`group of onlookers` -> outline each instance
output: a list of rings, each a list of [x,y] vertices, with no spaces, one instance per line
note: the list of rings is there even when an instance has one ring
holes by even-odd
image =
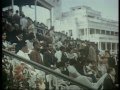
[[[42,34],[35,33],[35,26],[32,20],[23,14],[20,16],[18,11],[17,9],[16,14],[13,15],[13,11],[12,10],[8,10],[8,11],[3,12],[2,25],[3,23],[2,30],[3,28],[2,39],[2,48],[26,59],[31,60],[39,64],[43,65],[56,71],[56,72],[64,74],[74,79],[79,81],[89,87],[97,89],[99,88],[115,90],[115,83],[118,83],[118,77],[116,73],[118,72],[118,57],[113,57],[116,55],[111,55],[109,51],[107,50],[103,53],[105,54],[100,54],[100,52],[97,47],[97,45],[93,42],[78,40],[80,42],[74,42],[71,40],[67,39],[63,41],[59,38],[60,39],[56,40],[54,32],[54,27],[51,27],[45,34],[41,33]],[[16,84],[16,88],[22,88],[32,90],[36,89],[40,90],[49,89],[50,85],[55,89],[57,89],[56,84],[56,82],[58,86],[64,84],[66,85],[67,89],[69,88],[67,86],[73,85],[73,83],[69,83],[59,78],[52,76],[53,80],[53,83],[51,85],[50,83],[48,79],[49,73],[38,70],[34,67],[28,64],[23,62],[16,59],[12,59],[9,63],[10,64],[10,68],[6,68],[7,62],[6,64],[5,55],[3,58],[3,72],[8,78],[12,77],[13,78],[12,83],[13,81],[15,86]],[[7,69],[11,71],[13,72],[11,73],[6,71]],[[10,89],[14,87],[4,87]],[[12,86],[13,84],[8,83]],[[5,73],[9,74],[7,76]],[[91,85],[94,83],[93,87]],[[8,82],[8,79],[5,81]],[[7,59],[11,59],[9,58],[7,57]],[[105,74],[108,73],[108,75]]]

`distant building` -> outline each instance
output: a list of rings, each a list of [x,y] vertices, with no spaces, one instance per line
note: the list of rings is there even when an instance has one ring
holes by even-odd
[[[79,6],[77,7],[72,7],[70,11],[68,12],[66,12],[62,13],[62,17],[58,20],[57,19],[55,23],[54,27],[55,25],[55,30],[58,31],[63,31],[63,30],[68,33],[68,35],[75,39],[78,38],[82,40],[88,40],[92,42],[95,42],[97,44],[100,51],[107,50],[111,50],[109,51],[117,53],[118,49],[118,21],[110,20],[103,18],[102,19],[101,12],[97,11],[94,10],[89,7],[85,6]]]

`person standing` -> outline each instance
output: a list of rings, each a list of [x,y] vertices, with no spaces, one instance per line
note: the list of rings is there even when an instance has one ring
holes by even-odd
[[[114,68],[110,67],[109,67],[107,71],[108,74],[104,80],[103,85],[103,90],[116,90],[117,88],[115,85],[115,75],[116,73]]]
[[[19,12],[20,11],[16,10],[16,13],[13,17],[14,23],[18,24],[19,26],[20,24],[20,19]]]
[[[91,61],[95,61],[96,63],[96,53],[95,48],[94,48],[92,43],[91,42],[89,49],[88,59]]]
[[[26,19],[24,14],[23,14],[20,20],[20,22],[21,30],[26,31],[28,22],[27,19]]]

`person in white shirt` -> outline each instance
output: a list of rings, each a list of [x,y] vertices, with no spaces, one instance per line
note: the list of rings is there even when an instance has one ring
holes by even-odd
[[[61,62],[62,55],[62,51],[59,49],[55,52],[55,56],[57,59],[57,63],[60,62]]]
[[[27,29],[27,25],[28,23],[27,19],[26,19],[24,14],[23,13],[21,20],[20,18],[20,22],[21,28],[22,30]]]
[[[31,50],[35,47],[33,47],[33,43],[35,40],[35,38],[34,33],[30,32],[32,33],[29,33],[27,40],[24,42],[26,42],[29,49]]]

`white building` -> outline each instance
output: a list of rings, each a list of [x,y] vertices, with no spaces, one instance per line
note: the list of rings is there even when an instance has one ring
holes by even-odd
[[[85,6],[79,6],[77,7],[72,7],[70,11],[68,12],[62,13],[62,18],[58,20],[56,20],[55,25],[55,30],[58,31],[63,31],[68,32],[71,37],[75,39],[78,38],[80,38],[82,40],[89,40],[89,41],[97,43],[99,50],[103,51],[104,50],[110,50],[112,52],[117,52],[118,50],[118,22],[113,20],[110,20],[103,18],[102,19],[101,12],[97,11],[94,10],[89,7]]]

